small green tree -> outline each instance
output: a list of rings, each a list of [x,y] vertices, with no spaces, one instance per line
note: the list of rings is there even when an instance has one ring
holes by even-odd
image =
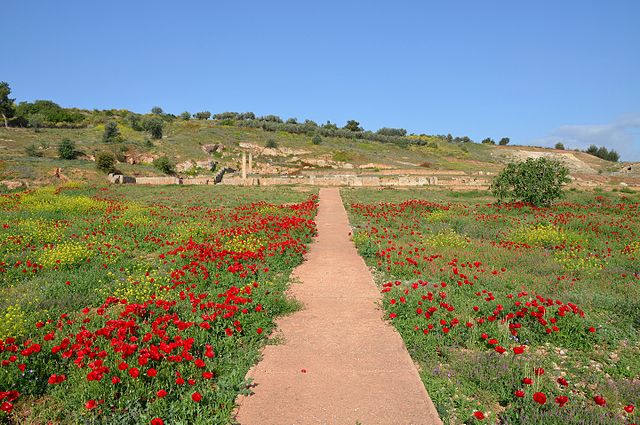
[[[155,115],[161,115],[163,114],[163,110],[162,108],[158,106],[155,106],[151,108],[151,113]]]
[[[556,143],[555,148],[555,149],[560,150],[565,150],[565,145],[564,147],[563,143],[560,142]]]
[[[486,144],[495,145],[495,141],[491,138],[486,138],[480,142],[483,144]]]
[[[363,128],[360,127],[360,123],[358,121],[352,120],[348,120],[345,126],[344,125],[344,129],[349,130],[355,132],[359,132],[363,131]]]
[[[180,118],[186,121],[191,119],[191,114],[187,111],[186,111],[180,114]]]
[[[211,116],[211,112],[207,111],[202,111],[194,114],[194,117],[199,120],[208,120]]]
[[[562,186],[570,181],[568,168],[559,161],[541,157],[536,159],[528,158],[525,162],[513,163],[508,164],[494,179],[490,189],[499,202],[505,201],[512,202],[523,202],[530,203],[536,206],[549,206],[553,201],[563,197]]]
[[[116,158],[112,153],[108,152],[98,152],[95,157],[96,161],[96,168],[100,171],[106,173],[112,173],[116,172]]]
[[[269,139],[266,143],[265,147],[266,146],[268,148],[277,148],[277,142],[273,139]]]
[[[504,146],[509,144],[510,140],[511,139],[507,137],[502,137],[498,143],[500,146]]]
[[[105,123],[105,128],[103,134],[102,141],[105,143],[112,143],[121,141],[120,134],[116,121],[109,121]]]
[[[160,171],[165,174],[169,174],[170,175],[175,173],[175,171],[174,164],[170,161],[168,157],[164,156],[154,159],[152,163],[154,167]]]
[[[58,147],[58,153],[60,158],[69,160],[77,158],[77,153],[75,143],[67,138],[63,139]]]
[[[11,118],[14,114],[15,111],[14,104],[15,99],[9,98],[11,90],[7,82],[2,81],[0,84],[0,114],[4,120],[4,124],[5,128],[8,128],[8,118]]]
[[[149,131],[151,138],[156,139],[161,139],[163,135],[163,128],[164,122],[158,117],[147,118],[144,122],[144,126],[145,130]]]
[[[322,137],[318,134],[314,134],[314,135],[312,139],[312,144],[317,145],[321,144],[322,142]]]

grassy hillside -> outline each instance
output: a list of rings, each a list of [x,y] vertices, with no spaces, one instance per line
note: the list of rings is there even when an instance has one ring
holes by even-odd
[[[36,130],[29,128],[0,128],[0,180],[22,181],[37,185],[56,182],[55,169],[62,168],[63,179],[104,182],[104,175],[96,170],[93,159],[96,153],[102,151],[112,152],[119,160],[117,167],[123,174],[139,176],[162,174],[150,164],[140,162],[167,155],[175,165],[190,160],[197,161],[211,160],[218,163],[218,169],[225,167],[239,168],[242,150],[254,153],[254,170],[261,175],[274,174],[294,174],[309,172],[355,172],[372,175],[378,172],[418,174],[433,171],[446,170],[463,171],[467,173],[496,172],[508,161],[514,158],[509,152],[535,151],[536,148],[495,146],[473,143],[453,143],[431,136],[408,136],[422,143],[405,145],[339,137],[322,137],[321,144],[314,144],[310,135],[241,127],[234,125],[223,125],[218,120],[186,120],[173,120],[165,123],[162,139],[152,140],[147,132],[134,130],[122,120],[118,120],[122,141],[108,144],[102,142],[104,124],[95,124],[85,128],[68,129],[62,128],[44,128]],[[592,173],[610,168],[612,163],[582,153],[563,151],[588,163]],[[65,138],[75,142],[79,155],[77,160],[62,160],[58,158],[58,145]],[[225,146],[221,153],[207,154],[201,147],[208,144],[219,144]],[[25,150],[33,145],[38,156],[29,156]],[[197,175],[213,175],[211,171],[199,169]],[[268,144],[277,145],[276,149],[264,149]]]

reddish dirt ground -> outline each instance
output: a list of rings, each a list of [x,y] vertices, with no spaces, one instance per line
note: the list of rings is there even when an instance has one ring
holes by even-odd
[[[337,188],[320,190],[320,204],[317,218],[318,236],[305,261],[294,273],[301,283],[292,285],[291,295],[305,304],[302,310],[278,321],[279,331],[273,336],[283,339],[282,343],[265,347],[262,360],[246,375],[254,381],[253,395],[240,397],[236,420],[242,425],[333,424],[442,424],[418,373],[399,335],[392,326],[383,320],[383,313],[378,306],[380,295],[369,271],[349,238],[350,226]]]

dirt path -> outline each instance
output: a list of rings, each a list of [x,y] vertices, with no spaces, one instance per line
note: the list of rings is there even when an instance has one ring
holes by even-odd
[[[279,321],[279,335],[285,343],[265,347],[262,361],[247,373],[254,381],[253,395],[239,398],[238,422],[243,425],[333,424],[337,425],[404,424],[442,424],[398,333],[382,319],[383,314],[377,305],[379,293],[370,273],[348,236],[350,229],[338,189],[320,190],[320,204],[317,218],[318,238],[311,248],[307,260],[294,271],[302,284],[294,284],[291,291],[293,296],[304,303],[304,309]]]

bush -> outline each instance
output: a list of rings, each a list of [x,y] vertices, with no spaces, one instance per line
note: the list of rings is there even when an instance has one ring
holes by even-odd
[[[145,130],[149,131],[151,138],[156,139],[161,139],[163,135],[163,120],[158,117],[152,117],[144,120],[143,127],[144,125]]]
[[[560,150],[565,150],[565,148],[563,144],[564,143],[558,142],[557,144],[556,142],[555,149]]]
[[[317,145],[321,144],[322,143],[322,139],[320,135],[319,134],[315,134],[312,139],[312,144]]]
[[[100,152],[96,154],[96,167],[98,170],[108,174],[109,173],[114,173],[117,171],[115,166],[116,162],[115,156],[111,153],[107,152]]]
[[[486,138],[480,142],[483,144],[487,144],[494,145],[496,144],[494,140],[490,138]]]
[[[103,143],[108,143],[119,142],[121,139],[120,132],[117,126],[117,122],[113,121],[108,121],[105,125],[105,127],[102,139]]]
[[[501,146],[505,146],[509,144],[510,142],[510,138],[506,137],[503,137],[499,142],[498,144]]]
[[[164,156],[154,159],[152,163],[154,167],[160,171],[165,174],[169,174],[170,175],[175,173],[174,164],[170,161],[168,157]]]
[[[529,158],[524,162],[508,164],[493,181],[491,187],[492,192],[499,202],[506,200],[510,202],[518,201],[532,204],[536,206],[549,206],[553,201],[562,197],[562,186],[570,181],[568,168],[558,161],[543,157],[536,159]]]
[[[161,115],[163,114],[163,110],[162,108],[158,106],[155,106],[151,108],[151,113],[155,115]]]
[[[277,148],[277,142],[273,139],[269,139],[266,143],[265,147],[266,146],[268,148]]]
[[[191,116],[191,114],[187,111],[184,112],[180,114],[180,116],[181,119],[186,121],[190,120]]]
[[[25,154],[30,157],[41,157],[43,156],[43,152],[37,147],[33,143],[25,148]]]
[[[207,120],[211,117],[211,113],[208,111],[202,111],[194,114],[194,117],[199,120]]]
[[[58,147],[58,154],[61,159],[69,159],[67,160],[76,159],[77,155],[75,143],[70,140],[66,138],[63,139]]]

